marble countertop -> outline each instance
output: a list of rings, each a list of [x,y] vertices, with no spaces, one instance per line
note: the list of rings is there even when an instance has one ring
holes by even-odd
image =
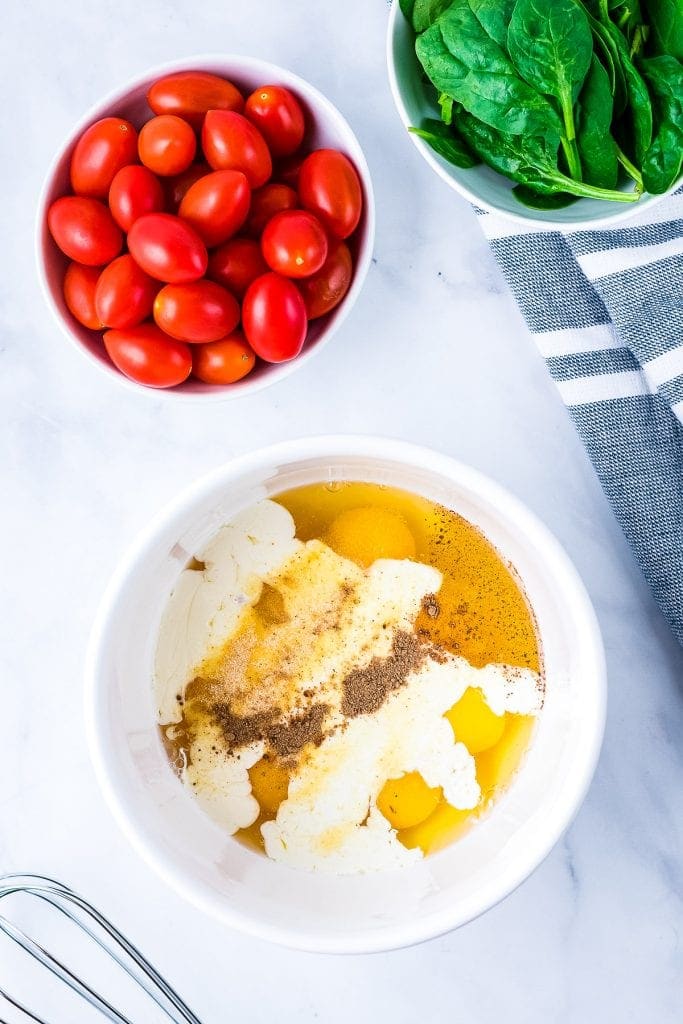
[[[35,0],[4,9],[0,56],[3,83],[2,274],[0,278],[3,573],[0,654],[2,771],[0,775],[0,869],[50,873],[80,890],[110,915],[177,986],[202,1020],[305,1021],[411,1024],[459,1020],[462,1024],[679,1021],[683,960],[683,657],[652,600],[469,207],[433,175],[403,133],[391,100],[384,67],[385,5],[379,0],[241,4],[231,2]],[[182,902],[130,850],[100,797],[87,754],[81,712],[83,650],[100,593],[122,552],[153,513],[191,479],[232,456],[264,444],[305,434],[344,431],[382,433],[422,442],[476,465],[519,495],[555,531],[584,577],[603,628],[609,664],[610,698],[605,746],[589,796],[565,838],[529,880],[502,904],[462,930],[413,949],[370,957],[317,957],[281,949],[230,932]],[[365,149],[376,187],[378,224],[375,259],[358,305],[328,348],[288,380],[247,400],[206,406],[167,403],[157,396],[132,394],[98,372],[65,343],[40,296],[34,270],[33,219],[42,174],[63,136],[89,105],[128,77],[164,60],[209,51],[240,52],[268,58],[310,79],[344,111]],[[40,987],[22,961],[10,973],[23,994]],[[0,953],[0,988],[9,980],[5,945]]]

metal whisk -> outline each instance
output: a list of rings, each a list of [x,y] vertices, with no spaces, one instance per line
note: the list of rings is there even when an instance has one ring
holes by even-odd
[[[162,1012],[161,1018],[180,1024],[202,1024],[198,1018],[142,954],[95,908],[82,897],[57,881],[37,875],[8,874],[0,877],[0,931],[83,1001],[114,1024],[146,1024],[150,1021],[149,1004],[141,1016],[130,1017],[84,980],[79,969],[75,970],[63,960],[66,950],[60,948],[59,953],[51,952],[5,916],[5,911],[11,897],[34,899],[44,911],[46,904],[53,908],[49,913],[51,926],[60,923],[70,931],[73,925],[90,940],[93,952],[98,948],[107,956],[103,963],[116,965],[117,978],[124,981],[119,971],[137,987],[136,996],[140,989]],[[5,957],[0,955],[0,1024],[10,1024],[3,1014],[9,1011],[20,1021],[28,1020],[41,1024],[63,1024],[59,1018],[42,1016],[24,1004],[23,999],[7,990],[9,972],[5,973]],[[71,1011],[63,1020],[72,1022],[74,1017]],[[117,994],[121,986],[117,981]]]

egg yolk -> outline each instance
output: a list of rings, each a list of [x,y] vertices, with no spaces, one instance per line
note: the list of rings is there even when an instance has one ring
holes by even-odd
[[[289,775],[286,767],[272,757],[264,757],[248,770],[252,792],[262,811],[269,814],[276,814],[281,803],[288,797]]]
[[[469,687],[461,698],[445,715],[452,727],[457,741],[463,743],[471,754],[477,754],[494,746],[502,737],[505,727],[505,715],[497,715],[490,708],[486,702],[482,692],[478,688]]]
[[[367,568],[376,560],[381,558],[402,559],[414,558],[416,553],[415,540],[403,516],[393,510],[380,507],[367,506],[350,509],[340,514],[330,525],[323,539],[337,554],[354,561],[362,567]]]
[[[377,798],[377,807],[395,829],[406,829],[418,824],[430,816],[437,806],[441,797],[441,788],[430,788],[418,772],[410,772],[397,779],[387,780]]]
[[[403,845],[410,849],[420,847],[425,854],[433,852],[446,846],[463,833],[474,818],[475,811],[457,809],[442,800],[433,812],[423,821],[411,827],[399,832],[399,838]]]
[[[535,721],[534,717],[507,713],[504,733],[501,739],[496,745],[475,757],[477,779],[484,797],[489,799],[501,784],[513,776],[531,742]]]

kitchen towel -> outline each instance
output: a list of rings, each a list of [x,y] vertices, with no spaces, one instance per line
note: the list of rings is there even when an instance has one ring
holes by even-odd
[[[679,642],[683,645],[683,187],[674,194],[614,228],[552,231],[523,225],[480,210],[480,221],[521,311],[580,434],[607,497],[659,605]]]

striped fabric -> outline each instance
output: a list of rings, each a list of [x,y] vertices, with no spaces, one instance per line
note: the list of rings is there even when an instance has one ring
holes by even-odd
[[[678,639],[683,645],[683,189],[620,227],[610,229],[549,231],[520,225],[481,211],[481,223],[521,310],[574,421],[607,496],[658,603]]]

